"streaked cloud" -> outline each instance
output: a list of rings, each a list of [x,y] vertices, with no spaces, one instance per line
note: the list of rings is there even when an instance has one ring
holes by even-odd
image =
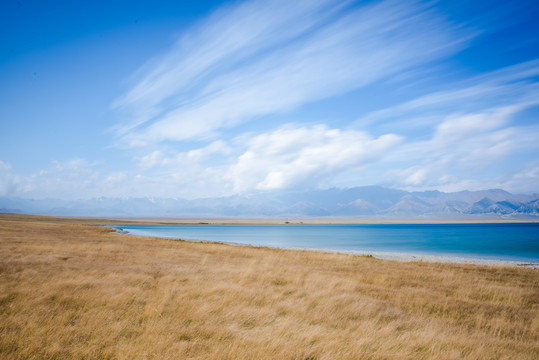
[[[457,50],[467,38],[424,5],[414,2],[389,1],[360,5],[337,1],[301,1],[284,4],[279,0],[246,2],[218,11],[207,20],[187,32],[170,52],[155,60],[141,71],[142,80],[127,94],[115,103],[118,108],[131,111],[135,121],[121,128],[122,139],[132,145],[145,145],[167,140],[199,140],[215,137],[221,129],[230,128],[264,115],[283,113],[307,103],[345,93],[441,57]]]
[[[517,107],[521,110],[537,105],[539,97],[539,83],[536,78],[539,74],[539,59],[537,59],[461,80],[443,83],[439,86],[443,90],[435,90],[422,95],[414,99],[369,113],[355,121],[354,126],[361,128],[369,128],[374,127],[382,129],[390,128],[407,129],[414,131],[421,127],[435,128],[442,120],[454,113],[485,113],[494,107]],[[488,126],[495,119],[489,118],[483,126]]]

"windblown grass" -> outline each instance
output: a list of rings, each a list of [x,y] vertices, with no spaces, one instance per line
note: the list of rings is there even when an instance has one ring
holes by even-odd
[[[539,359],[539,270],[435,263],[401,263],[354,256],[188,242],[120,235],[82,221],[0,215],[0,358],[97,359],[387,359]]]

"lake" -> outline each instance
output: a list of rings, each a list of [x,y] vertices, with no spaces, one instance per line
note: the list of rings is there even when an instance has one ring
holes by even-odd
[[[124,230],[131,234],[156,237],[214,241],[228,243],[285,248],[298,248],[385,252],[481,258],[486,259],[539,262],[539,223],[490,223],[488,224],[398,224],[346,225],[117,225],[112,227]]]

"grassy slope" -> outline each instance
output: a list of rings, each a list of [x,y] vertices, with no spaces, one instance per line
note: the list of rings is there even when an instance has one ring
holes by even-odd
[[[118,235],[92,225],[97,221],[0,215],[0,359],[40,358],[106,358],[117,359],[174,358],[221,359],[432,359],[539,359],[539,270],[425,263],[401,263],[354,256],[197,243]]]

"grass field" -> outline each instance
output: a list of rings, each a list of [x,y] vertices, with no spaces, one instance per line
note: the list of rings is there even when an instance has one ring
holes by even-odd
[[[96,225],[107,221],[0,215],[0,359],[13,359],[327,359],[539,359],[539,270],[534,269],[431,263],[403,263],[347,255],[232,246],[119,235]]]

